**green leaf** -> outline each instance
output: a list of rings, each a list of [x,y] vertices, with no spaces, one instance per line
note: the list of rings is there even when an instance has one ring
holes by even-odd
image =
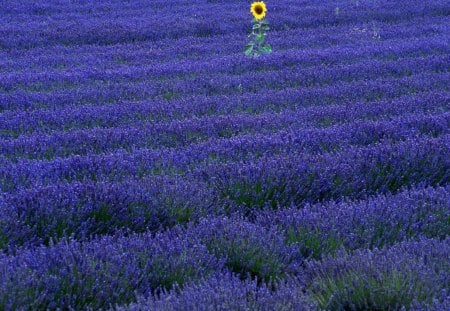
[[[253,44],[251,45],[246,45],[245,47],[244,54],[248,56],[250,56],[251,55],[253,51],[253,46],[254,48]]]
[[[252,28],[254,30],[256,30],[260,28],[262,26],[259,24],[254,24]]]
[[[265,37],[263,34],[259,34],[256,36],[256,40],[257,38],[258,43],[262,43],[264,41]]]
[[[261,52],[268,54],[270,54],[272,51],[272,49],[270,45],[268,44],[264,45],[261,49]]]

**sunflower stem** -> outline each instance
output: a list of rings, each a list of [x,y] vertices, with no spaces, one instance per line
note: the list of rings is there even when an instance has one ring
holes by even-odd
[[[264,36],[262,32],[261,21],[262,20],[258,21],[258,26],[259,24],[258,30],[259,38],[263,38],[261,39],[256,40],[258,41],[258,51],[261,51],[262,44],[264,40]]]
[[[249,36],[250,41],[244,48],[244,54],[249,57],[256,58],[263,54],[270,54],[272,51],[271,45],[267,44],[265,39],[266,33],[269,29],[268,23],[264,18],[266,14],[267,10],[265,5],[263,1],[258,1],[252,3],[250,10],[254,17],[252,20],[253,25],[252,30]]]

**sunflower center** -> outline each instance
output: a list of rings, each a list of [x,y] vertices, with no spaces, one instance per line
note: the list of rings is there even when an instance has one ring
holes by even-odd
[[[255,13],[259,15],[263,13],[263,9],[261,5],[257,5],[256,7],[255,5],[254,11],[255,9]]]

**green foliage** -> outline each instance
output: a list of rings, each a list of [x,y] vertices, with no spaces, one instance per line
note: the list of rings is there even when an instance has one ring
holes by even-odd
[[[305,228],[299,227],[301,228],[291,228],[287,231],[286,236],[286,240],[287,244],[298,244],[300,247],[300,251],[303,257],[308,258],[320,259],[324,255],[334,255],[339,248],[343,245],[342,241],[336,237],[329,234],[324,234],[318,229],[311,229]]]
[[[251,42],[245,46],[245,48],[244,52],[246,56],[252,56],[253,54],[254,44],[255,43]]]
[[[272,51],[272,49],[270,45],[269,44],[265,44],[262,48],[262,50],[261,48],[262,53],[270,54]]]
[[[260,280],[267,281],[273,280],[284,276],[284,265],[278,254],[270,253],[265,248],[250,240],[245,238],[232,240],[224,238],[219,238],[208,242],[207,245],[208,250],[217,257],[225,257],[226,259],[225,265],[234,272],[240,274],[244,279],[248,274],[251,278],[256,277]]]
[[[276,209],[280,203],[279,200],[278,193],[283,193],[286,185],[279,183],[272,183],[267,180],[262,181],[257,181],[249,182],[243,181],[234,182],[225,189],[223,191],[221,196],[230,200],[237,205],[249,210],[256,208],[264,209],[269,208]]]
[[[151,278],[150,285],[155,289],[161,288],[165,289],[169,289],[173,287],[173,286],[182,287],[186,281],[191,280],[195,277],[196,272],[192,266],[185,266],[182,264],[171,266],[167,261],[167,259],[160,255],[154,257],[152,263],[151,274]],[[189,254],[183,251],[179,255],[181,263],[188,259]]]
[[[182,224],[186,223],[190,221],[194,212],[194,208],[190,206],[186,206],[178,205],[171,208],[171,215],[174,220],[175,218],[175,223],[178,224]]]
[[[3,249],[7,247],[8,245],[8,241],[9,243],[8,237],[4,232],[0,231],[0,249]]]
[[[332,277],[324,275],[318,277],[313,284],[311,290],[313,296],[319,305],[321,310],[398,310],[404,307],[408,308],[415,299],[422,299],[426,296],[424,284],[421,283],[414,274],[394,271],[377,275],[371,275],[362,273],[358,271],[349,271],[343,275]]]
[[[259,20],[253,19],[252,31],[248,37],[251,38],[249,43],[244,47],[244,53],[246,56],[256,58],[263,54],[268,54],[272,53],[272,49],[269,44],[265,43],[267,31],[270,30],[267,21],[263,20]]]

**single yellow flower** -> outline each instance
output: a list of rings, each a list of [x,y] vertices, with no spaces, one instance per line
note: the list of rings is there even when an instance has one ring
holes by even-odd
[[[256,20],[259,20],[264,18],[266,14],[267,10],[265,3],[262,1],[256,1],[258,2],[253,2],[251,5],[250,12],[252,13]]]

